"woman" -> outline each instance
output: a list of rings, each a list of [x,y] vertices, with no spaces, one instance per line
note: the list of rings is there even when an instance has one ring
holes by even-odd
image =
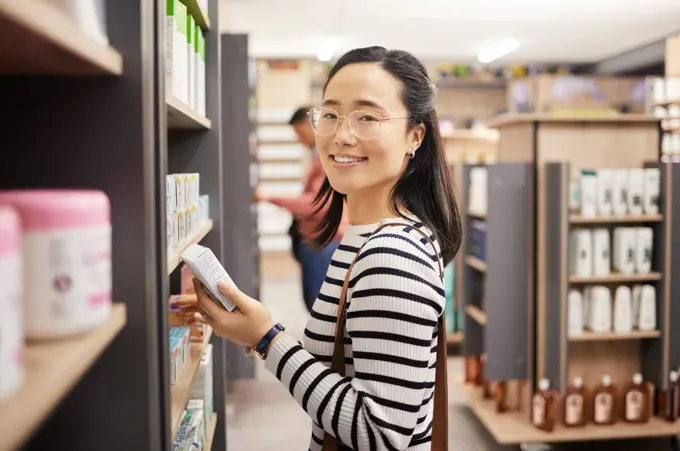
[[[339,441],[342,447],[357,450],[430,450],[445,441],[446,429],[433,433],[434,390],[438,351],[445,345],[438,338],[445,301],[440,266],[452,260],[460,245],[461,227],[435,113],[435,88],[421,63],[409,53],[372,47],[353,50],[341,57],[330,72],[324,89],[322,106],[310,112],[319,154],[327,177],[317,197],[321,206],[330,205],[321,224],[320,244],[330,241],[337,231],[346,198],[349,222],[341,244],[335,254],[306,329],[303,344],[285,334],[262,304],[240,292],[236,287],[223,285],[221,289],[240,308],[232,314],[217,307],[198,284],[199,306],[217,335],[255,350],[266,362],[266,367],[282,381],[314,421],[310,450],[331,449]],[[341,313],[343,337],[339,363],[329,367],[333,358],[337,315]],[[344,315],[337,306],[350,268]]]

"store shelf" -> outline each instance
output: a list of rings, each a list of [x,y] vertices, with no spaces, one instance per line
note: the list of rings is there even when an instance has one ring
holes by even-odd
[[[213,442],[215,436],[215,432],[217,423],[217,416],[214,412],[209,420],[207,434],[203,450],[206,451],[211,451]]]
[[[171,414],[172,436],[174,436],[181,422],[183,412],[188,401],[191,385],[200,365],[201,353],[204,347],[200,345],[191,345],[191,354],[190,361],[185,364],[179,379],[171,388]]]
[[[487,316],[485,312],[477,307],[476,306],[468,305],[466,308],[466,313],[472,318],[480,325],[486,325],[487,321]]]
[[[83,32],[72,19],[55,7],[44,1],[36,0],[0,0],[0,40],[4,43],[0,48],[0,73],[8,74],[55,75],[92,75],[96,74],[119,75],[123,72],[123,59],[120,53],[111,47],[93,39]]]
[[[484,89],[501,90],[505,88],[508,83],[504,80],[483,80],[471,78],[445,77],[435,82],[436,86],[441,89]]]
[[[465,260],[468,266],[469,266],[481,272],[486,272],[487,266],[485,262],[473,256],[467,256]]]
[[[199,6],[197,0],[180,0],[185,4],[187,8],[187,13],[193,17],[197,25],[201,27],[201,29],[205,31],[210,29],[210,20],[206,12],[203,11]]]
[[[615,273],[605,276],[597,276],[587,277],[569,276],[569,282],[573,284],[593,284],[597,283],[599,284],[614,283],[641,282],[656,281],[662,279],[662,274],[657,272],[651,272],[653,273],[641,274],[625,274]]]
[[[610,332],[606,333],[585,332],[577,336],[570,336],[568,341],[575,342],[609,341],[629,340],[650,339],[660,337],[661,333],[657,330],[653,331],[636,331],[638,330],[625,333]]]
[[[666,107],[675,105],[680,106],[680,99],[676,99],[672,100],[668,100],[661,102],[655,103],[654,106],[657,107]]]
[[[177,247],[170,248],[168,252],[168,274],[171,274],[179,265],[181,261],[181,253],[189,246],[200,242],[213,228],[213,220],[208,220],[199,226],[197,231],[194,232],[191,236],[186,239]]]
[[[446,339],[447,344],[458,344],[462,342],[463,340],[463,333],[461,332],[456,332],[447,336]]]
[[[585,122],[598,123],[648,123],[659,122],[663,119],[652,116],[640,114],[621,114],[616,112],[609,114],[600,114],[586,115],[581,113],[577,114],[535,114],[531,113],[509,114],[505,114],[492,119],[487,122],[487,127],[498,127],[515,124],[532,122],[553,123]]]
[[[18,449],[23,442],[28,439],[96,361],[100,355],[110,344],[126,323],[126,306],[117,302],[113,307],[110,317],[105,323],[90,332],[76,337],[30,344],[26,347],[24,355],[26,371],[24,384],[17,394],[0,404],[0,449],[5,450]],[[92,405],[93,414],[98,408]]]
[[[680,127],[676,126],[667,126],[669,127],[664,127],[664,131],[674,133],[680,133]]]
[[[487,216],[487,214],[482,212],[477,212],[472,210],[468,210],[467,215],[471,218],[483,220],[486,220]]]
[[[610,426],[597,426],[590,424],[581,428],[567,428],[559,424],[552,433],[544,432],[532,426],[529,420],[529,415],[525,412],[509,412],[501,414],[496,413],[494,401],[483,400],[480,391],[468,385],[463,385],[462,390],[467,396],[468,405],[482,423],[500,445],[515,445],[523,443],[546,443],[592,441],[672,436],[680,434],[680,423],[671,423],[657,417],[653,417],[648,424],[638,425],[620,422]]]
[[[212,124],[210,120],[204,116],[201,115],[183,102],[171,95],[166,96],[167,114],[168,129],[183,129],[192,130],[211,129]]]
[[[663,214],[646,214],[644,215],[627,216],[617,217],[583,217],[579,215],[571,215],[569,219],[571,224],[604,224],[643,223],[660,222],[663,218]]]

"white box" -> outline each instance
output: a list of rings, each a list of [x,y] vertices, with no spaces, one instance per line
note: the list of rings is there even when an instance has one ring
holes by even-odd
[[[184,210],[186,207],[186,182],[183,174],[173,174],[175,190],[175,210]]]
[[[203,222],[210,219],[209,206],[209,195],[200,195],[199,198],[199,209],[198,207],[200,217],[199,222]]]
[[[218,282],[223,281],[232,286],[233,282],[226,271],[213,253],[209,248],[196,244],[191,244],[181,255],[182,259],[190,269],[194,276],[199,279],[212,299],[227,310],[231,312],[235,310],[236,306],[218,289]]]
[[[166,21],[166,85],[174,97],[186,104],[188,100],[187,79],[187,39],[186,35],[187,25],[187,10],[185,5],[179,0],[167,0]]]
[[[582,170],[581,173],[580,196],[581,201],[580,203],[582,217],[597,217],[597,176],[595,171]]]
[[[611,265],[610,248],[610,234],[608,229],[604,228],[598,228],[593,230],[593,276],[605,276],[610,274]]]
[[[194,224],[191,206],[185,210],[185,221],[186,235],[189,236],[194,232]]]
[[[612,216],[612,203],[613,199],[612,190],[613,188],[612,171],[608,169],[600,169],[597,173],[597,194],[596,198],[597,208],[597,212],[599,216]]]
[[[204,116],[206,115],[206,59],[205,38],[199,28],[198,37],[199,35],[198,46],[198,71],[197,75],[198,87],[198,112]]]
[[[176,247],[186,238],[186,222],[185,217],[184,210],[180,210],[173,213],[173,230],[172,245]]]
[[[187,52],[187,73],[188,103],[189,107],[195,110],[196,109],[195,84],[195,52],[194,48],[195,30],[196,26],[194,17],[190,15],[187,18],[186,28],[187,42],[186,54]]]
[[[628,198],[628,210],[630,215],[640,215],[643,213],[643,209],[642,202],[643,204],[644,181],[644,172],[642,168],[629,169],[629,176],[628,183],[629,187]]]
[[[612,204],[613,214],[616,216],[625,216],[628,211],[628,171],[624,169],[617,169],[612,171]]]
[[[646,214],[657,214],[659,210],[660,174],[660,170],[657,168],[644,168],[643,195],[643,209]]]
[[[635,242],[635,262],[636,272],[644,274],[650,273],[652,269],[653,234],[653,229],[650,227],[637,227],[635,230],[636,237]]]
[[[174,211],[176,207],[175,186],[174,181],[174,175],[166,175],[166,211],[170,212]]]

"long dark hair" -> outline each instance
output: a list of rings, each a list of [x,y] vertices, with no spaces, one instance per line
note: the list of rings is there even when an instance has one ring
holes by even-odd
[[[453,192],[453,186],[439,130],[438,116],[435,110],[436,89],[421,62],[408,52],[374,46],[352,50],[342,56],[331,69],[323,89],[324,93],[330,81],[342,68],[351,64],[372,62],[378,64],[393,76],[400,80],[403,86],[401,95],[403,103],[408,112],[410,127],[425,124],[425,136],[414,157],[408,162],[408,166],[393,188],[390,195],[393,211],[404,217],[401,207],[414,214],[435,233],[442,251],[443,260],[446,264],[453,259],[460,246],[462,235],[460,216]],[[333,190],[327,176],[315,199],[319,211],[330,201],[329,207],[320,224],[320,231],[315,240],[317,246],[326,246],[337,233],[342,218],[345,196]]]

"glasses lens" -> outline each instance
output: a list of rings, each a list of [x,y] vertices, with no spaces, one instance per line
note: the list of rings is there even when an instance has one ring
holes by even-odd
[[[363,139],[372,139],[378,137],[380,130],[382,119],[377,113],[369,111],[360,110],[352,112],[349,116],[350,124],[357,137]]]
[[[330,109],[322,107],[323,108],[313,108],[310,112],[311,125],[315,133],[322,135],[328,135],[333,133],[337,126],[338,120],[338,116],[336,112]]]

